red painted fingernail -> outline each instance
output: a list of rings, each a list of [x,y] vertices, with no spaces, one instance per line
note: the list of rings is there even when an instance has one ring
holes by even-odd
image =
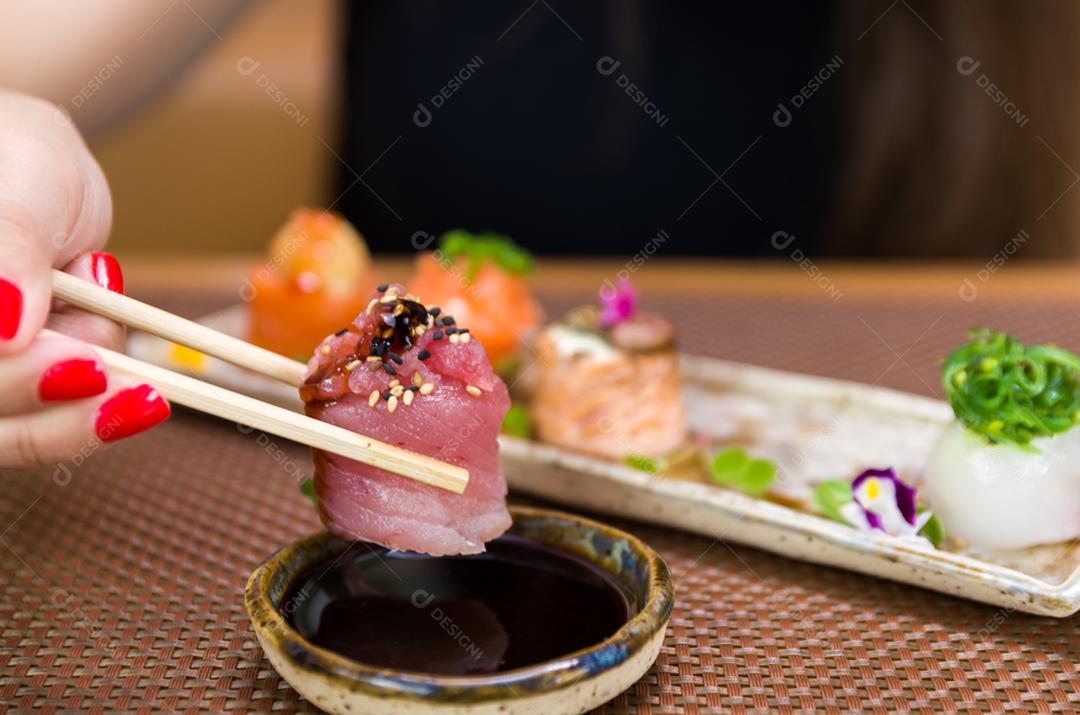
[[[169,405],[152,386],[143,384],[117,393],[100,407],[97,414],[95,425],[96,434],[104,442],[111,442],[131,436],[157,425],[169,417],[171,413]]]
[[[81,399],[101,394],[107,389],[107,379],[104,370],[94,359],[72,359],[55,364],[44,372],[39,383],[39,396],[42,401],[55,401]]]
[[[112,291],[123,294],[124,290],[123,274],[118,261],[111,254],[104,252],[96,252],[91,254],[91,269],[94,280],[101,286]]]
[[[0,279],[0,339],[9,340],[16,336],[21,319],[23,298],[20,290],[16,285],[4,279]]]

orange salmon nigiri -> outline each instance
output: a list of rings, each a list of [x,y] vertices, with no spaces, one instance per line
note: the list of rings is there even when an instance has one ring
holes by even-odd
[[[526,338],[533,333],[543,320],[543,311],[531,292],[528,281],[534,265],[531,256],[505,236],[489,233],[474,235],[462,230],[454,230],[443,235],[436,250],[420,254],[417,259],[417,272],[408,288],[411,293],[424,296],[429,303],[440,305],[445,313],[466,325],[483,345],[492,364],[502,372],[518,356]]]
[[[310,353],[310,346],[350,323],[367,305],[367,297],[375,283],[369,252],[363,238],[350,223],[335,213],[315,209],[301,208],[294,211],[272,240],[265,261],[252,268],[245,289],[249,300],[249,338],[253,343],[290,357],[304,357]]]

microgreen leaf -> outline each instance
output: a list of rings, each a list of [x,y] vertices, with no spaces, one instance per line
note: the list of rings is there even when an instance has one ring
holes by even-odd
[[[302,494],[311,500],[316,509],[318,508],[318,497],[315,488],[313,479],[310,477],[305,477],[299,484],[299,489]]]
[[[824,516],[847,525],[847,520],[840,514],[840,507],[854,499],[850,482],[838,480],[830,480],[819,483],[813,494],[813,503]]]
[[[636,469],[650,473],[655,473],[663,471],[667,466],[667,462],[660,458],[654,458],[643,455],[635,454],[629,454],[624,459],[626,464]]]
[[[773,462],[760,458],[751,458],[742,448],[732,447],[715,454],[708,466],[710,477],[717,483],[737,489],[753,496],[760,496],[767,492],[775,479],[778,469]]]
[[[504,418],[501,429],[502,433],[521,438],[530,438],[532,434],[532,427],[530,418],[527,411],[522,405],[514,403],[509,408]]]
[[[930,541],[935,548],[940,548],[945,539],[945,531],[942,523],[936,514],[932,514],[926,523],[918,533]],[[926,507],[920,505],[916,511],[922,513],[926,511]]]

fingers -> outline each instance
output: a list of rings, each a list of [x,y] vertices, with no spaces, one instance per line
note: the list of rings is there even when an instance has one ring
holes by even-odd
[[[13,93],[0,91],[0,166],[0,356],[24,350],[44,324],[51,302],[49,268],[68,264],[76,257],[103,245],[111,222],[111,200],[103,174],[73,126],[50,104]]]
[[[77,309],[69,305],[63,304],[48,318],[48,327],[54,330],[95,345],[122,352],[124,343],[124,327],[106,318]],[[113,256],[104,252],[91,252],[76,259],[63,268],[66,272],[116,292],[123,293],[124,280],[120,266]]]
[[[151,387],[118,377],[108,393],[89,399],[64,403],[26,415],[0,417],[0,468],[33,468],[58,463],[76,454],[84,454],[105,444],[137,434],[164,421],[170,414],[169,404]]]
[[[0,402],[0,417],[20,415],[39,410],[57,402],[84,399],[100,395],[106,391],[107,380],[103,365],[95,352],[83,342],[61,336],[47,336],[36,339],[25,351],[0,360],[0,393],[5,396]]]

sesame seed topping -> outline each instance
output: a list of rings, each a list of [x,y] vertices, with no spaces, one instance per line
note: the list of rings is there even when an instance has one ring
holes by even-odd
[[[433,339],[436,340],[441,340],[443,337],[444,333],[440,330],[436,330],[433,334]]]
[[[414,371],[412,379],[413,385],[420,386],[424,384],[424,381],[419,371]]]
[[[397,296],[394,294],[387,294],[379,299],[379,303],[383,304],[387,304],[395,302],[397,300]]]
[[[420,387],[417,385],[412,385],[405,388],[407,392],[412,391],[414,392],[419,391]]]
[[[377,363],[382,362],[382,358],[377,355],[370,355],[365,358],[366,362],[373,363]]]
[[[365,314],[370,315],[375,306],[378,304],[378,299],[373,298],[369,303],[365,309]]]
[[[458,328],[450,326],[445,329],[445,333],[448,335],[452,335],[458,332]]]
[[[398,398],[395,396],[391,396],[388,401],[388,405],[387,406],[388,412],[392,413],[396,410],[398,403]]]
[[[384,292],[389,288],[389,284],[385,283],[381,284],[377,286],[377,291],[380,292]]]
[[[419,391],[421,395],[429,395],[434,389],[434,385],[431,383],[425,383],[420,387]]]
[[[383,400],[389,400],[389,399],[392,395],[392,393],[388,390],[381,392],[381,396]]]
[[[403,363],[403,358],[399,355],[393,352],[389,352],[388,355],[392,361],[399,365]]]
[[[472,385],[466,385],[466,390],[471,396],[479,397],[482,393],[481,389]]]
[[[468,343],[471,339],[471,335],[468,333],[459,334],[459,343]]]
[[[449,337],[449,342],[452,344],[458,344],[459,342],[459,335],[455,334],[450,334]]]
[[[393,366],[388,363],[383,363],[382,367],[383,367],[384,371],[391,375],[396,375],[396,371]]]
[[[411,391],[406,391],[403,396],[403,402],[405,406],[411,405],[415,397],[415,392]]]
[[[373,390],[369,397],[368,401],[369,407],[374,407],[380,398],[380,394],[378,390]]]
[[[351,371],[362,362],[356,358],[348,363],[345,367],[346,371]]]
[[[445,315],[442,319],[444,325],[454,325],[455,321],[453,317],[449,315]]]
[[[400,384],[393,387],[390,391],[392,396],[401,396],[404,391],[404,389]]]
[[[441,312],[441,308],[437,306],[433,307],[429,310],[429,314],[433,317],[437,317]]]
[[[339,337],[344,334],[347,330],[347,328],[343,328],[334,333],[334,337]]]
[[[400,384],[399,380],[395,378],[389,382],[389,387],[392,388]]]
[[[418,354],[418,359],[422,361],[428,359],[431,355],[430,351],[426,350],[421,350]]]

